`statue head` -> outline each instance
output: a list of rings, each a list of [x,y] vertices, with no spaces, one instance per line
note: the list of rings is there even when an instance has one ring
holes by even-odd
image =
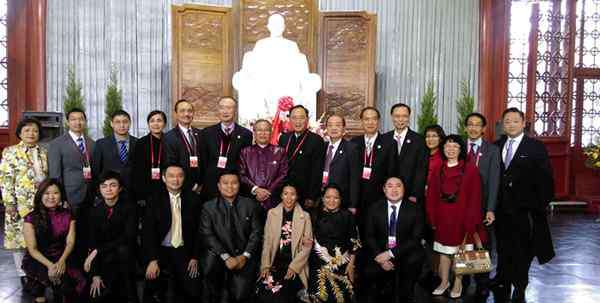
[[[276,13],[272,15],[268,18],[268,22],[267,27],[269,31],[273,37],[281,37],[285,29],[285,22],[284,18],[281,14]]]

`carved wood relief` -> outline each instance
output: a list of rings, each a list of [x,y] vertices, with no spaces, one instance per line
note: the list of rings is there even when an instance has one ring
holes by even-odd
[[[231,81],[232,73],[230,39],[230,9],[218,7],[195,5],[188,5],[178,6],[174,5],[172,10],[173,30],[173,42],[172,91],[173,103],[179,99],[185,98],[194,104],[194,126],[203,127],[217,122],[216,107],[218,100],[222,95],[231,95]]]
[[[359,115],[363,107],[375,105],[375,82],[376,16],[362,12],[329,12],[321,14],[320,60],[319,73],[323,80],[323,88],[320,95],[320,112],[337,113],[346,116],[348,129],[351,134],[360,133],[361,128]]]

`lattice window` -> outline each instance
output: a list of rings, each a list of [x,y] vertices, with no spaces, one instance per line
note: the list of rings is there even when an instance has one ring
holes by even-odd
[[[534,131],[538,136],[555,137],[562,136],[566,129],[566,112],[570,96],[567,95],[569,82],[568,75],[568,52],[569,32],[566,10],[567,1],[540,1],[539,8],[537,38],[536,82],[534,112]]]
[[[527,81],[528,55],[529,51],[529,33],[531,26],[530,22],[531,6],[525,1],[520,2],[511,2],[509,53],[508,84],[508,94],[507,107],[516,107],[523,111],[527,110],[526,109]]]
[[[9,120],[8,99],[7,91],[8,93],[7,68],[8,61],[7,54],[7,0],[0,0],[0,128],[7,128]]]
[[[575,59],[577,63],[577,67],[590,68],[600,68],[600,0],[581,0],[577,2],[577,42],[576,44]],[[581,44],[582,40],[583,38],[583,44]]]
[[[581,79],[578,81],[584,81],[582,118],[581,125],[581,142],[582,146],[587,146],[600,136],[600,79]]]

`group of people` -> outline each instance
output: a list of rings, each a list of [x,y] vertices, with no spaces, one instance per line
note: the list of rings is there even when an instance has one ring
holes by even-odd
[[[136,273],[144,273],[143,302],[164,302],[169,295],[176,302],[374,302],[395,297],[394,302],[412,302],[415,287],[432,269],[440,279],[430,290],[434,296],[461,297],[463,276],[452,274],[453,255],[465,247],[489,248],[491,232],[497,236],[498,263],[494,280],[487,274],[476,275],[477,292],[486,297],[490,289],[503,294],[515,302],[524,302],[530,264],[535,256],[541,264],[550,260],[554,254],[544,211],[553,194],[553,179],[545,145],[525,134],[525,117],[517,108],[509,108],[502,115],[505,137],[492,144],[483,139],[487,118],[474,112],[464,121],[469,139],[447,134],[437,124],[427,128],[423,137],[409,128],[411,108],[403,103],[394,104],[390,113],[395,128],[387,133],[379,133],[380,111],[368,106],[360,112],[364,134],[346,141],[346,117],[333,113],[325,122],[327,140],[307,129],[310,112],[299,104],[288,111],[292,130],[280,136],[278,145],[271,145],[271,121],[256,120],[251,131],[235,123],[237,103],[232,97],[222,97],[218,103],[219,123],[201,130],[193,128],[194,104],[182,99],[174,104],[175,127],[164,133],[168,118],[162,111],[152,111],[147,118],[149,134],[138,139],[129,134],[131,119],[126,111],[116,111],[110,119],[114,134],[95,142],[86,135],[86,114],[77,108],[66,113],[68,132],[50,143],[48,150],[38,145],[42,128],[36,119],[23,119],[15,130],[21,142],[4,150],[0,164],[0,185],[6,212],[4,248],[12,249],[17,271],[26,290],[39,302],[45,302],[44,291],[50,287],[67,301],[138,302]]]

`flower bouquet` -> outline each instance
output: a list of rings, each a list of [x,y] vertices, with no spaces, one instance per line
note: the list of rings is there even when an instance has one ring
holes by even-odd
[[[585,162],[585,165],[590,168],[600,170],[600,137],[597,137],[596,140],[595,144],[591,144],[591,145],[583,149],[583,153],[587,158]]]

